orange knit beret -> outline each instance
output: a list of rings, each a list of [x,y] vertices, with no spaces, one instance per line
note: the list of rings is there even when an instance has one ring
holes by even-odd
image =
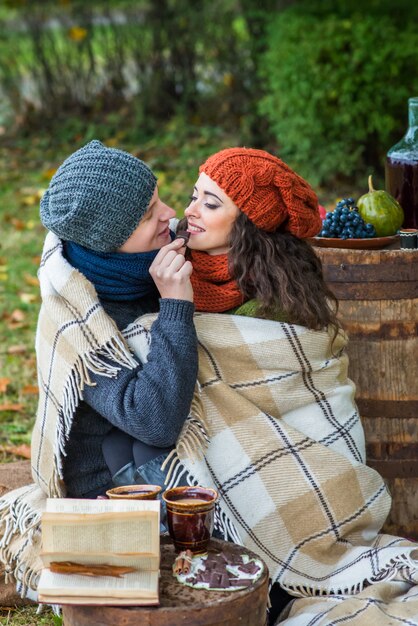
[[[248,217],[260,229],[269,232],[275,231],[278,227],[300,238],[314,236],[320,231],[322,223],[319,213],[317,196],[308,183],[278,158],[263,150],[247,148],[227,148],[209,157],[199,170],[209,176]]]

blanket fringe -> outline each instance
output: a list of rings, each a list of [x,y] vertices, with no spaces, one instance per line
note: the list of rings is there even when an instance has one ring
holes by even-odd
[[[231,520],[228,516],[226,512],[222,510],[221,504],[218,501],[215,505],[215,509],[214,528],[219,531],[222,535],[225,541],[231,541],[237,544],[242,545],[243,543],[239,534],[236,528]]]
[[[413,570],[416,572],[418,564],[417,559],[413,559],[410,553],[403,553],[391,559],[384,569],[382,569],[378,575],[370,578],[367,582],[371,584],[384,581],[390,581],[397,577],[400,573],[401,577],[404,570]],[[418,550],[416,550],[418,557]]]
[[[40,530],[41,514],[34,511],[32,507],[20,498],[11,502],[4,498],[0,503],[0,528],[5,530],[1,533],[0,548],[0,560],[4,566],[6,584],[14,581],[18,582],[21,597],[25,597],[29,589],[36,591],[40,571],[35,570],[36,557],[31,559],[26,555],[22,556],[27,549],[32,547],[34,543],[40,541]],[[10,549],[15,541],[22,545],[18,551]]]
[[[163,471],[168,467],[165,483],[168,489],[177,485],[181,476],[188,471],[184,468],[179,475],[177,471],[181,458],[189,458],[192,462],[204,459],[204,454],[209,442],[209,427],[205,415],[200,395],[200,389],[198,383],[191,405],[190,414],[184,425],[178,440],[176,448],[170,452],[161,467]]]
[[[101,357],[117,362],[121,366],[131,369],[135,368],[137,364],[128,347],[119,337],[115,336],[95,352],[89,352],[80,356],[75,363],[64,385],[62,402],[59,413],[60,417],[57,421],[56,462],[59,478],[63,479],[63,460],[66,455],[65,450],[69,437],[74,414],[83,395],[84,385],[94,385],[89,374],[93,373],[108,377],[116,377],[121,368],[110,364]],[[63,495],[61,486],[57,477],[52,480],[52,488],[51,497],[59,497]]]
[[[333,595],[345,595],[343,596],[355,595],[359,593],[368,586],[376,583],[387,582],[400,578],[405,581],[411,583],[411,577],[403,576],[405,570],[417,570],[417,560],[412,558],[410,553],[402,553],[389,561],[385,567],[381,569],[378,575],[364,579],[346,587],[330,587],[312,586],[288,583],[278,578],[273,582],[279,582],[281,587],[292,595],[299,597],[309,597]]]
[[[330,595],[354,595],[360,593],[366,585],[367,581],[360,582],[344,588],[331,588],[333,589],[304,585],[297,585],[287,584],[277,580],[273,582],[280,582],[280,586],[291,595],[298,597],[318,597]]]

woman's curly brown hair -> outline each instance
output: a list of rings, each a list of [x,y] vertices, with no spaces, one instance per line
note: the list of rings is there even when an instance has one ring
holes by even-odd
[[[230,236],[230,250],[228,254],[230,270],[246,300],[255,298],[259,303],[258,314],[262,317],[271,317],[275,311],[282,313],[289,322],[317,330],[330,326],[338,333],[340,326],[337,317],[338,303],[336,298],[324,281],[321,261],[307,242],[288,233],[276,231],[270,234],[257,228],[242,211],[234,223]]]

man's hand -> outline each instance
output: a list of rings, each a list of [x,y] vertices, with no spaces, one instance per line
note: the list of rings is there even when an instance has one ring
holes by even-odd
[[[193,302],[193,290],[190,279],[192,272],[192,266],[190,261],[186,261],[184,255],[186,250],[184,240],[180,238],[161,248],[150,267],[150,273],[159,291],[162,298],[167,298],[185,300]]]

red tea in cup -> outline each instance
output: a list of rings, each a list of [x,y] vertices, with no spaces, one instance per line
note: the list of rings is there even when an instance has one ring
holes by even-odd
[[[183,486],[167,490],[162,496],[166,504],[168,529],[176,550],[180,551],[189,549],[195,554],[202,554],[206,552],[213,531],[214,513],[214,508],[218,495],[214,489],[197,486],[193,487]]]
[[[150,485],[146,484],[142,485],[129,485],[116,487],[106,491],[106,495],[111,499],[125,499],[148,500],[155,500],[162,488],[157,485]]]

